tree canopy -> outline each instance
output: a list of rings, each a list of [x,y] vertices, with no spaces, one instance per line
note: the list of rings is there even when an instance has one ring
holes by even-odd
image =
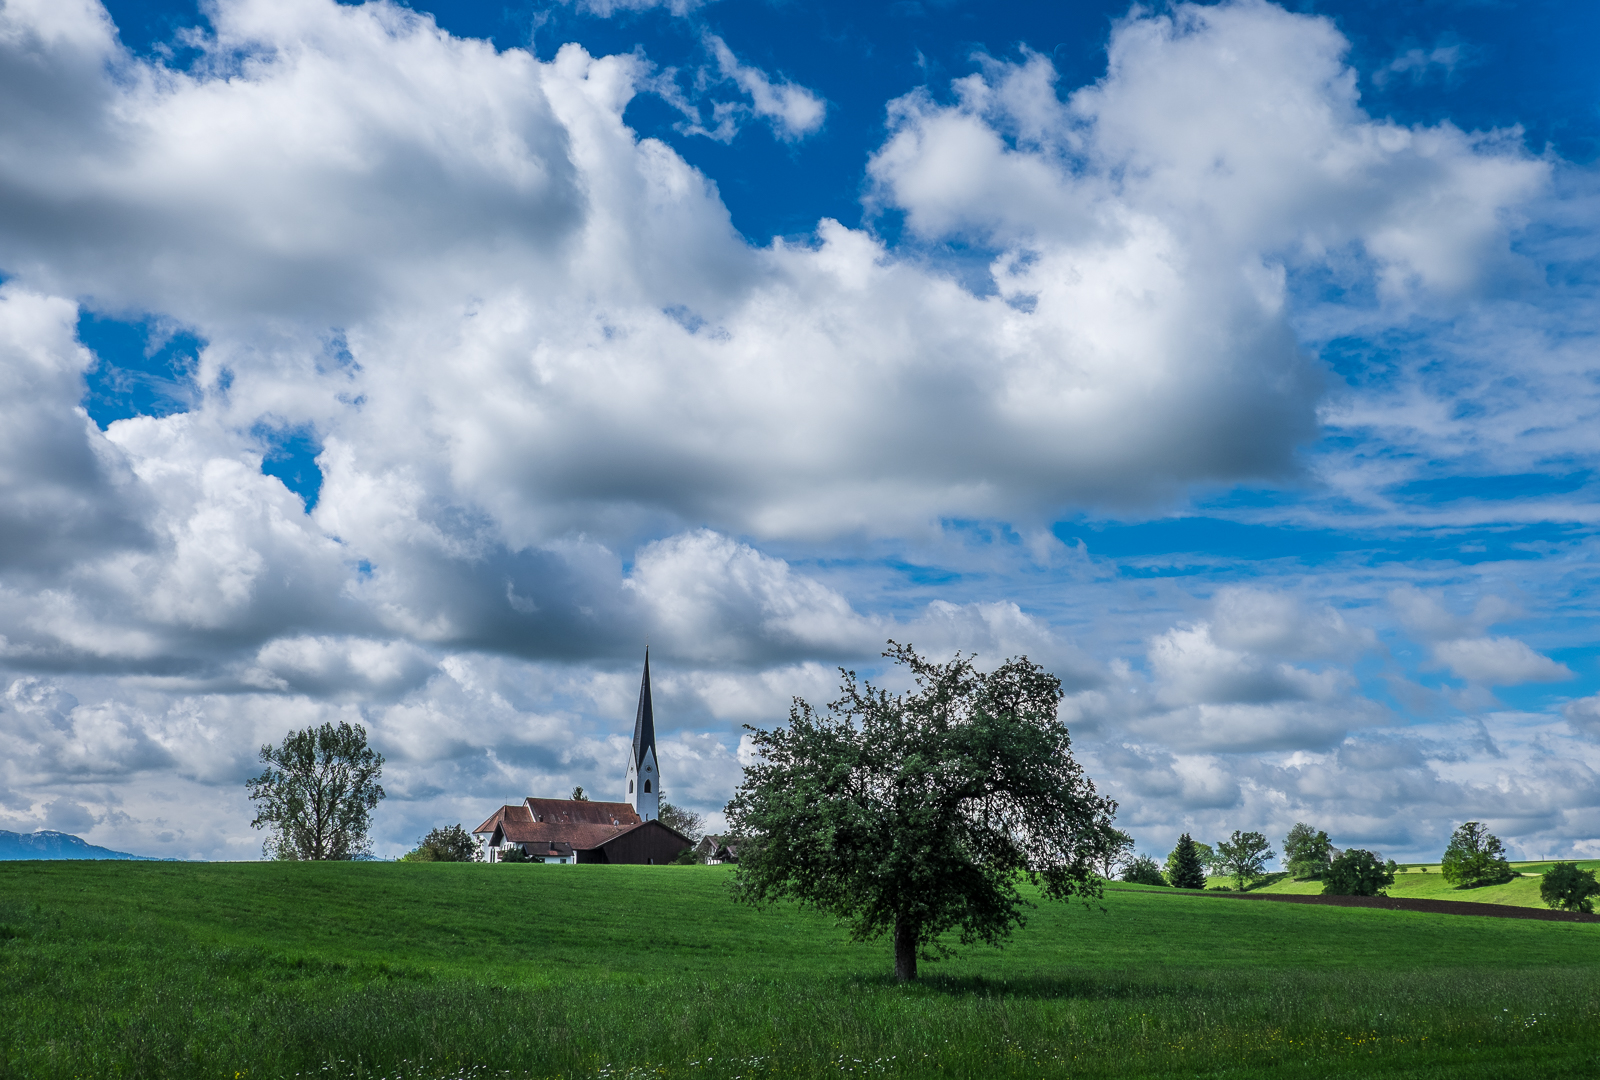
[[[1295,823],[1284,840],[1283,862],[1291,877],[1297,880],[1317,879],[1323,877],[1334,857],[1334,849],[1327,832],[1313,829],[1305,823]]]
[[[1156,886],[1167,886],[1168,882],[1162,872],[1161,868],[1152,857],[1145,855],[1136,855],[1123,867],[1122,878],[1124,882]]]
[[[1587,913],[1593,913],[1593,897],[1600,896],[1600,885],[1593,870],[1585,870],[1570,862],[1557,862],[1543,874],[1541,885],[1541,898],[1550,908]]]
[[[432,830],[419,842],[418,847],[400,858],[402,862],[476,862],[482,860],[482,852],[472,835],[458,823],[448,827],[438,827]]]
[[[1396,864],[1391,860],[1384,864],[1374,852],[1360,849],[1349,849],[1334,858],[1323,873],[1323,895],[1375,896],[1383,895],[1383,890],[1394,883]]]
[[[1448,883],[1461,888],[1470,888],[1507,882],[1514,877],[1500,840],[1488,832],[1487,827],[1477,821],[1468,821],[1455,830],[1442,860],[1441,871]]]
[[[659,805],[658,818],[661,823],[682,834],[695,843],[704,835],[704,816],[679,806],[664,801]]]
[[[797,697],[784,727],[750,731],[757,756],[726,811],[732,829],[745,839],[732,885],[738,898],[761,906],[785,898],[837,915],[858,941],[893,934],[897,978],[915,979],[918,959],[942,954],[940,935],[958,929],[961,943],[1000,944],[1024,918],[1020,879],[1030,880],[1049,898],[1097,897],[1115,803],[1099,795],[1071,754],[1069,733],[1055,715],[1062,693],[1058,678],[1024,658],[1010,659],[986,674],[961,655],[942,665],[925,660],[910,646],[890,642],[885,655],[909,671],[915,688],[895,695],[842,670],[841,697],[820,711]]]
[[[386,795],[378,783],[385,758],[368,746],[365,729],[341,721],[290,732],[279,747],[262,746],[259,757],[267,766],[264,772],[248,781],[248,794],[258,810],[251,827],[270,830],[263,852],[272,858],[298,860],[347,860],[370,854],[369,832],[371,812]]]
[[[1173,887],[1188,889],[1205,889],[1207,875],[1201,852],[1202,845],[1193,840],[1190,834],[1184,833],[1180,837],[1177,845],[1167,859],[1167,878]]]
[[[1266,837],[1258,832],[1242,832],[1235,830],[1229,840],[1219,841],[1217,845],[1217,853],[1222,866],[1230,876],[1234,877],[1237,889],[1243,890],[1251,883],[1264,875],[1266,860],[1273,858],[1274,854]]]

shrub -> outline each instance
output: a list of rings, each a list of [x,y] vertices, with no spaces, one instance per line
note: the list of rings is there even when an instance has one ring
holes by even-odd
[[[1167,886],[1168,883],[1159,866],[1152,857],[1139,855],[1128,862],[1122,873],[1122,881],[1146,885]]]
[[[1557,862],[1543,876],[1540,890],[1541,898],[1550,908],[1593,914],[1593,897],[1600,895],[1600,885],[1593,870],[1583,870],[1569,862]]]
[[[532,861],[520,844],[511,844],[502,847],[499,861],[506,863],[520,863]]]
[[[1479,822],[1469,821],[1455,830],[1442,861],[1441,871],[1447,882],[1460,888],[1470,888],[1504,883],[1515,877],[1505,856],[1502,843]]]
[[[420,841],[418,847],[400,858],[401,862],[474,862],[482,860],[482,854],[474,838],[459,823],[452,826],[434,828]]]
[[[1393,860],[1383,864],[1375,853],[1360,849],[1348,849],[1330,863],[1323,876],[1323,895],[1373,896],[1384,895],[1382,890],[1394,882],[1396,865]]]

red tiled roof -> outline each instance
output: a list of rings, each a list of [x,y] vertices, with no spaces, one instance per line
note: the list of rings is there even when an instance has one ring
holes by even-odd
[[[591,850],[643,824],[637,823],[619,826],[584,823],[529,822],[505,820],[501,822],[505,839],[511,843],[541,845],[566,844],[577,850]]]
[[[473,831],[474,834],[485,833],[492,833],[497,824],[503,821],[513,820],[532,821],[531,815],[525,806],[519,806],[505,805],[496,810],[483,824]]]
[[[596,824],[612,826],[626,826],[636,824],[642,821],[632,806],[624,802],[606,802],[583,800],[540,799],[531,797],[524,800],[524,808],[532,814],[532,821],[567,824]]]

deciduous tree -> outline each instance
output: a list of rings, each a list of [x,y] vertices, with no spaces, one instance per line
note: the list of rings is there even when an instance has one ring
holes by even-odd
[[[1305,823],[1296,823],[1290,831],[1284,842],[1283,862],[1291,877],[1297,880],[1317,879],[1323,876],[1333,860],[1333,846],[1326,832],[1313,829]]]
[[[1593,897],[1600,896],[1600,887],[1594,871],[1581,869],[1571,862],[1556,862],[1542,877],[1540,893],[1543,901],[1551,908],[1588,913],[1593,913]]]
[[[1468,821],[1455,830],[1442,860],[1441,871],[1447,882],[1460,888],[1470,888],[1507,882],[1514,877],[1500,840],[1488,832],[1487,827],[1477,821]]]
[[[1384,895],[1383,890],[1394,883],[1396,864],[1391,860],[1384,864],[1376,854],[1362,849],[1347,849],[1330,862],[1323,875],[1323,894],[1330,895],[1370,896]]]
[[[448,827],[439,827],[432,830],[420,841],[418,847],[402,857],[401,861],[414,862],[472,862],[481,861],[482,853],[473,836],[458,823]]]
[[[262,774],[248,781],[248,792],[257,812],[251,827],[271,830],[263,848],[268,857],[296,860],[347,860],[370,854],[369,830],[372,811],[385,794],[378,782],[385,758],[368,746],[365,729],[343,722],[291,732],[280,746],[262,746],[259,759],[268,766]]]
[[[704,816],[667,802],[662,802],[659,807],[658,818],[662,823],[687,837],[692,841],[697,842],[703,834],[704,824]]]
[[[1111,828],[1106,839],[1106,850],[1101,868],[1102,877],[1110,879],[1119,865],[1123,865],[1132,855],[1136,840],[1131,834],[1119,829]]]
[[[939,935],[958,929],[961,943],[1000,944],[1024,918],[1021,880],[1033,882],[1048,898],[1097,897],[1114,803],[1099,795],[1071,754],[1069,734],[1055,714],[1062,695],[1059,679],[1024,658],[1009,660],[985,674],[960,655],[946,664],[931,663],[908,646],[891,642],[886,655],[910,671],[915,689],[896,695],[843,671],[842,696],[820,712],[797,697],[784,727],[750,731],[757,756],[726,812],[733,830],[745,838],[732,885],[738,898],[759,905],[787,898],[838,916],[858,941],[893,934],[896,978],[915,979],[918,959],[943,953]]]
[[[1138,855],[1129,861],[1123,868],[1122,877],[1123,882],[1157,886],[1168,886],[1168,881],[1164,876],[1160,867],[1153,858],[1145,855]]]
[[[1207,875],[1200,849],[1204,846],[1193,840],[1190,834],[1186,833],[1181,835],[1177,845],[1167,859],[1167,877],[1173,887],[1188,889],[1205,889]]]
[[[1236,888],[1242,891],[1252,882],[1264,875],[1266,860],[1273,858],[1274,854],[1266,837],[1258,832],[1242,832],[1235,830],[1229,840],[1217,842],[1217,851],[1224,870],[1235,879]]]

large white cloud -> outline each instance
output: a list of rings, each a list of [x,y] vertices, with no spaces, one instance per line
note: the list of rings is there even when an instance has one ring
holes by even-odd
[[[1184,814],[1282,814],[1355,777],[1391,713],[1360,691],[1350,667],[1377,651],[1375,633],[1310,590],[1225,590],[1203,611],[1136,611],[1104,641],[1087,617],[1067,632],[1040,613],[1059,602],[1044,585],[1018,597],[924,587],[887,600],[866,582],[884,549],[954,518],[1000,517],[1037,531],[1066,506],[1150,504],[1191,484],[1295,475],[1328,381],[1294,325],[1292,275],[1326,273],[1369,284],[1397,312],[1453,301],[1509,260],[1513,220],[1550,173],[1508,136],[1376,121],[1361,111],[1333,24],[1252,1],[1130,17],[1113,34],[1106,78],[1061,99],[1048,63],[1034,55],[893,102],[889,137],[868,164],[873,212],[905,216],[906,244],[823,220],[809,239],[750,245],[733,227],[712,180],[623,120],[636,93],[675,94],[641,55],[597,57],[571,44],[549,59],[454,38],[406,8],[315,0],[218,0],[198,63],[180,72],[130,56],[93,0],[12,0],[0,10],[0,574],[0,648],[7,674],[4,823],[93,823],[99,837],[181,853],[253,852],[237,791],[258,746],[292,724],[358,719],[390,756],[396,844],[440,815],[577,782],[606,791],[632,706],[639,646],[657,649],[676,791],[712,810],[736,773],[735,723],[779,718],[791,693],[826,698],[836,663],[870,664],[886,636],[991,660],[1025,651],[1063,676],[1081,743],[1154,827]],[[83,308],[172,319],[204,339],[190,411],[95,426],[79,407],[91,358],[72,334]],[[1437,661],[1477,684],[1554,677],[1560,667],[1518,641],[1414,602],[1406,615]],[[820,96],[751,67],[708,38],[717,66],[781,138],[815,133],[827,114]],[[270,432],[312,431],[324,480],[313,512],[260,466]],[[1427,755],[1390,764],[1370,798],[1408,805],[1484,790],[1482,777],[1444,780]],[[981,281],[943,266],[932,252],[949,240],[990,252]],[[208,790],[229,807],[203,828],[178,813]]]

